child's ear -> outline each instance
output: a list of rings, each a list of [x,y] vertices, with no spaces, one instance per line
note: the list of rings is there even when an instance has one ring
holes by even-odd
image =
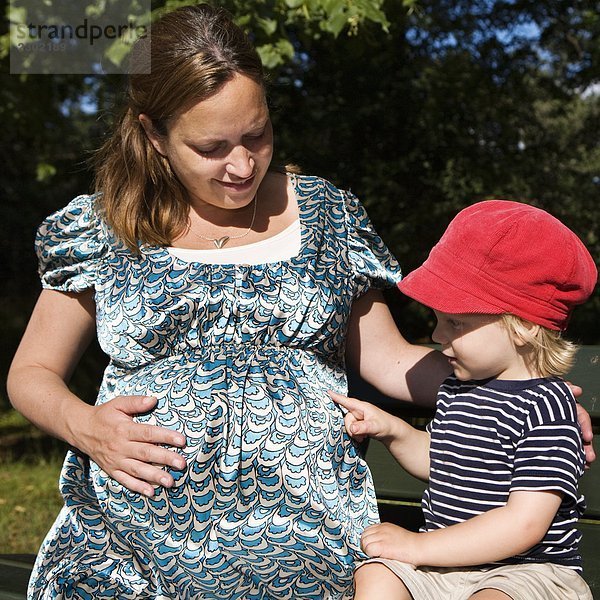
[[[523,320],[519,323],[520,327],[513,334],[513,340],[516,346],[521,347],[525,346],[530,343],[531,340],[536,337],[540,329],[540,325],[527,321]]]

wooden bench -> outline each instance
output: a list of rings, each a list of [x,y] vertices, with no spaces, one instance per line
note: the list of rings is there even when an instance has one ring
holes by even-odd
[[[392,522],[417,531],[422,522],[420,499],[426,484],[405,473],[389,454],[383,445],[373,439],[368,445],[366,457],[372,472],[382,521]],[[600,596],[600,465],[598,460],[581,480],[580,491],[585,495],[587,506],[586,511],[578,526],[583,535],[581,549],[584,562],[584,577],[590,586],[594,595]],[[591,416],[595,435],[600,434],[600,346],[584,346],[578,354],[577,363],[567,378],[583,388],[584,394],[579,400]],[[424,427],[432,415],[432,411],[415,408],[382,396],[361,382],[352,381],[352,395],[372,402],[417,426]],[[595,449],[600,457],[599,438],[595,438]]]

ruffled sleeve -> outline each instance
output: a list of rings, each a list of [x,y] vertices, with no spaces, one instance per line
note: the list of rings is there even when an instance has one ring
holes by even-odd
[[[95,211],[95,196],[83,195],[77,197],[62,209],[54,213],[44,220],[38,229],[34,247],[38,257],[38,269],[43,288],[69,292],[80,292],[93,287],[97,279],[98,267],[108,247],[102,222]]]
[[[400,266],[372,225],[365,209],[354,194],[350,192],[344,192],[346,213],[347,217],[349,256],[358,286],[358,296],[362,295],[370,288],[382,289],[396,285],[401,280],[401,270]]]

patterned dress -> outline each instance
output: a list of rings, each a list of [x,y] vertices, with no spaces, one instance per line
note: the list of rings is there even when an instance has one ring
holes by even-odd
[[[400,278],[399,267],[372,227],[358,199],[317,177],[294,177],[302,231],[300,254],[290,260],[258,265],[212,265],[181,261],[163,247],[141,246],[139,255],[120,245],[95,211],[93,196],[79,196],[41,225],[37,241],[43,287],[64,291],[95,290],[98,340],[109,360],[97,399],[98,405],[120,395],[152,395],[158,398],[157,408],[135,420],[177,430],[186,437],[186,470],[171,472],[176,482],[172,489],[156,488],[153,499],[127,490],[81,453],[68,452],[59,481],[65,505],[41,547],[30,583],[29,598],[125,599],[296,599],[351,598],[354,563],[364,557],[359,546],[361,531],[378,519],[372,481],[367,466],[344,431],[342,411],[328,398],[327,389],[346,392],[344,353],[348,319],[353,301],[372,287],[390,286]]]

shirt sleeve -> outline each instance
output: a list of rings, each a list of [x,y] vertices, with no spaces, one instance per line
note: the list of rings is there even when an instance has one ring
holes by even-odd
[[[511,488],[511,491],[558,491],[575,501],[579,499],[578,482],[584,471],[585,460],[582,445],[580,428],[575,420],[558,420],[553,422],[537,423],[525,434],[518,444],[515,456],[515,465]]]
[[[400,266],[372,225],[365,209],[356,196],[350,192],[344,192],[345,208],[347,217],[349,256],[358,286],[358,296],[362,295],[370,288],[382,289],[396,285],[401,280],[401,270]]]
[[[35,248],[38,259],[38,270],[43,288],[67,292],[81,292],[94,286],[97,279],[98,268],[108,246],[102,223],[95,210],[95,196],[83,195],[75,198],[65,207],[46,218],[38,228],[35,243]]]

